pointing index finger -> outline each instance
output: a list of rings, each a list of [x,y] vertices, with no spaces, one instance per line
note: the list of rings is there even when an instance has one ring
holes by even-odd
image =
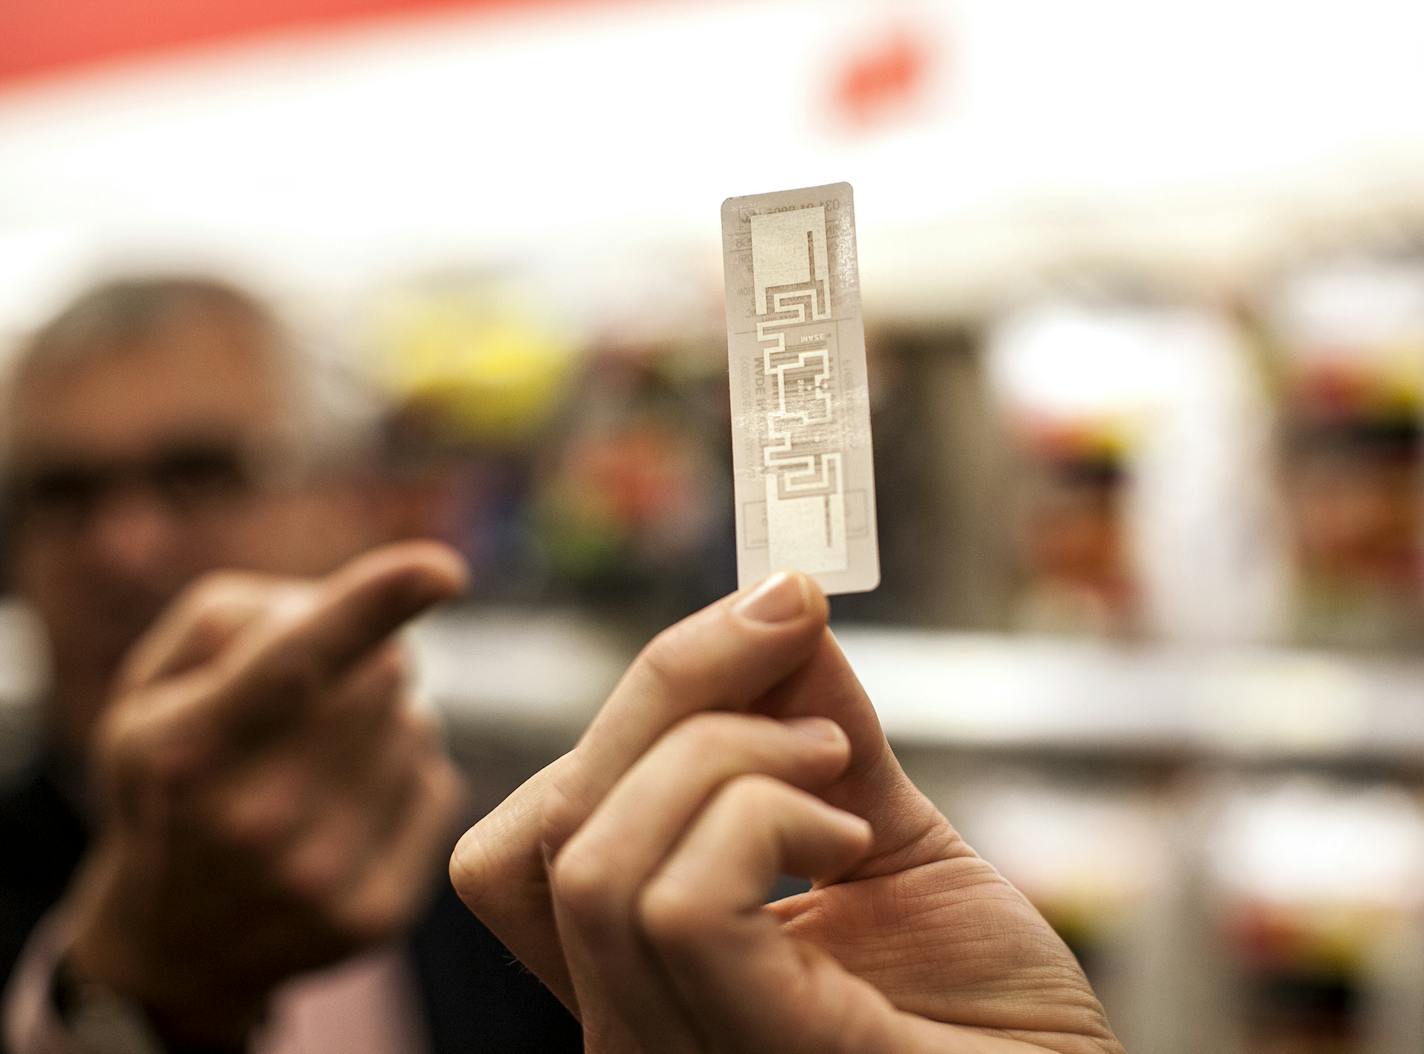
[[[296,646],[309,649],[320,670],[328,676],[339,676],[411,619],[439,603],[459,595],[466,586],[466,570],[463,560],[451,549],[433,542],[413,542],[387,546],[357,557],[331,575],[320,590],[316,604],[288,638]]]
[[[261,719],[264,701],[287,708],[331,685],[410,620],[436,604],[460,594],[467,578],[463,561],[454,551],[436,543],[420,542],[388,546],[354,558],[319,585],[311,602],[301,611],[278,621],[234,656],[222,695],[229,708],[240,714]]]

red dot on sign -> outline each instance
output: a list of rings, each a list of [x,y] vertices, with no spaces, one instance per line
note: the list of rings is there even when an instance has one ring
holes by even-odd
[[[868,47],[853,54],[836,80],[832,99],[837,116],[849,123],[860,126],[870,125],[901,110],[906,104],[914,102],[926,85],[933,58],[925,41],[905,29],[898,29],[890,35],[881,37]]]

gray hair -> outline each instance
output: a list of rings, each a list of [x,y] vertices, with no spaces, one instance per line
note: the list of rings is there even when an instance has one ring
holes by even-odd
[[[13,407],[28,379],[121,352],[172,327],[196,317],[215,319],[251,334],[253,350],[276,375],[283,395],[289,400],[294,431],[303,459],[315,464],[331,464],[369,451],[380,411],[379,401],[359,370],[313,340],[303,339],[265,302],[238,286],[216,278],[188,275],[127,276],[102,282],[79,294],[41,327],[22,340],[0,376],[0,475],[8,464],[10,439],[3,424],[13,418]]]

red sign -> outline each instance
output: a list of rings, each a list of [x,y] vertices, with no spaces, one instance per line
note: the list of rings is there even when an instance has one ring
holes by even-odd
[[[929,43],[905,27],[874,38],[851,55],[835,85],[833,103],[837,115],[852,126],[863,128],[896,116],[920,100],[927,87],[934,58]]]
[[[99,0],[4,0],[0,14],[0,85],[100,63],[136,58],[269,35],[325,29],[333,25],[444,11],[483,11],[593,3],[597,0],[447,0]]]

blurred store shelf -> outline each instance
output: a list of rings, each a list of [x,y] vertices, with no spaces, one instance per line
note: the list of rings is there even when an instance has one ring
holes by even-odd
[[[428,619],[410,636],[420,676],[420,694],[434,703],[452,724],[496,725],[557,737],[576,735],[615,683],[630,656],[616,638],[586,618],[570,613],[503,611]]]
[[[1418,720],[1424,664],[1385,663],[1312,652],[1280,650],[1194,650],[1149,646],[1135,647],[956,634],[858,629],[838,634],[894,738],[926,744],[1084,751],[1167,752],[1277,760],[1374,760],[1405,763],[1424,759],[1424,728]]]
[[[868,691],[892,740],[909,749],[1193,759],[1265,764],[1306,763],[1424,767],[1424,663],[1281,649],[1199,650],[845,625],[836,633]],[[487,731],[535,744],[573,741],[634,655],[633,649],[608,627],[572,612],[488,611],[428,620],[413,636],[423,693],[462,735]],[[0,737],[6,758],[22,754],[33,736],[31,697],[38,677],[19,642],[27,629],[19,615],[7,609],[0,621]]]
[[[1276,649],[1197,650],[855,626],[837,628],[838,637],[872,697],[890,736],[905,746],[967,750],[1178,756],[1266,762],[1424,764],[1424,663]],[[632,656],[632,650],[599,625],[573,615],[491,612],[448,617],[424,625],[416,639],[424,675],[423,688],[455,726],[510,728],[564,738],[578,734]]]

